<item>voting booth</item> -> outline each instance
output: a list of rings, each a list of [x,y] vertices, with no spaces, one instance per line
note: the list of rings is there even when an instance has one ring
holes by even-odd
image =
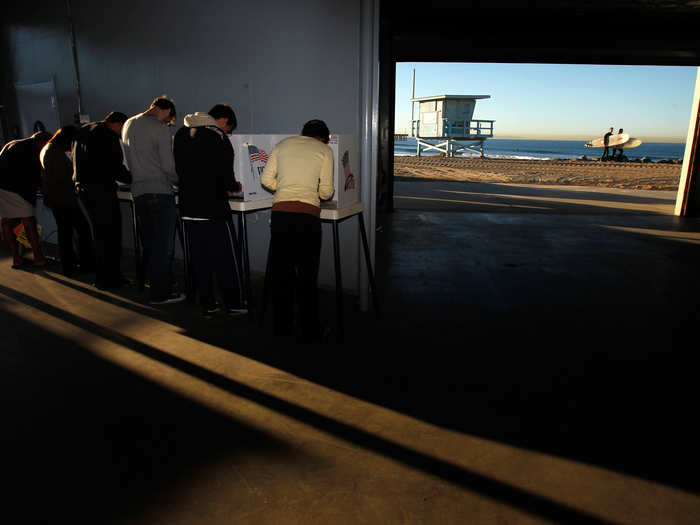
[[[296,135],[266,134],[257,134],[251,135],[235,134],[229,136],[235,152],[235,163],[234,167],[236,178],[242,185],[243,201],[254,201],[271,198],[273,194],[261,185],[260,179],[271,152],[275,145],[287,138]],[[359,201],[360,190],[359,161],[356,138],[352,135],[331,135],[328,146],[332,149],[334,160],[334,173],[333,177],[335,192],[331,200],[339,208],[346,207]]]

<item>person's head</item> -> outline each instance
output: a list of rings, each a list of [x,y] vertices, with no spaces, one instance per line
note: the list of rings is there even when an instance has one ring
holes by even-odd
[[[38,150],[41,150],[44,146],[51,138],[51,134],[45,131],[37,131],[30,136],[31,139],[34,140]]]
[[[166,125],[173,123],[176,117],[176,111],[174,103],[166,97],[162,96],[154,99],[148,111],[149,113],[153,115]]]
[[[108,127],[116,133],[121,136],[122,128],[128,117],[123,113],[114,111],[108,114],[105,118],[104,121]]]
[[[54,145],[64,151],[71,151],[73,142],[76,140],[77,134],[77,127],[69,124],[58,129],[48,142]]]
[[[618,134],[624,133],[623,132],[623,128],[620,128],[618,132]]]
[[[316,119],[308,121],[304,125],[302,131],[302,136],[310,137],[315,138],[319,140],[325,144],[328,144],[330,137],[330,133],[328,128],[324,121]]]
[[[612,127],[610,127],[609,130],[611,132],[613,132],[614,128]]]
[[[237,126],[237,119],[234,110],[229,106],[225,104],[218,104],[210,109],[209,114],[216,122],[218,127],[225,133],[231,133]]]

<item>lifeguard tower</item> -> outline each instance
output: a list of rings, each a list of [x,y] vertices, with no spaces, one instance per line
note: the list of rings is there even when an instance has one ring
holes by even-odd
[[[437,150],[452,158],[456,152],[466,150],[473,151],[483,157],[483,144],[486,139],[493,137],[493,126],[494,120],[473,120],[472,118],[477,100],[490,98],[490,95],[443,95],[429,97],[411,98],[412,108],[412,117],[411,136],[417,140],[417,156],[421,156],[421,150]],[[418,101],[418,119],[414,120],[414,105]]]

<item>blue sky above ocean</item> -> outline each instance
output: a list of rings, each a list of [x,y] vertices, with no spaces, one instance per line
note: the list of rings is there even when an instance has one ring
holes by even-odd
[[[410,129],[411,109],[412,73],[415,68],[415,97],[446,95],[491,95],[489,99],[477,101],[473,119],[495,120],[494,137],[499,139],[518,138],[532,139],[589,140],[603,135],[609,127],[620,128],[646,142],[685,142],[688,128],[697,72],[697,67],[522,64],[398,63],[396,67],[395,126],[397,134]]]

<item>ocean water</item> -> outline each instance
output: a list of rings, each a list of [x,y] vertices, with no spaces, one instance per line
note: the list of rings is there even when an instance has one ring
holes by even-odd
[[[600,148],[585,148],[585,141],[562,140],[494,139],[485,140],[483,148],[485,157],[533,160],[564,159],[578,158],[583,155],[589,157],[599,157],[604,150]],[[666,143],[644,142],[639,147],[625,150],[624,154],[630,159],[647,157],[654,162],[664,159],[683,159],[685,143]],[[394,147],[394,155],[416,155],[416,143],[414,139],[408,139],[403,141],[396,141]],[[479,156],[479,154],[466,151],[457,156]],[[422,152],[422,155],[435,155],[439,152],[433,150]]]

